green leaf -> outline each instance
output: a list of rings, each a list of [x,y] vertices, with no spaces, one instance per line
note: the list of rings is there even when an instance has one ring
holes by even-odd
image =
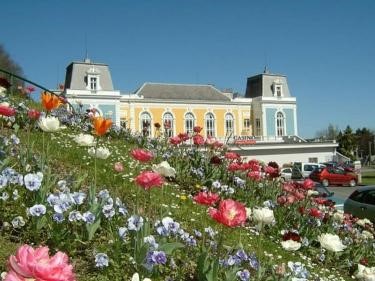
[[[91,240],[93,237],[95,233],[98,229],[100,227],[101,219],[102,218],[98,218],[93,224],[86,224],[86,228],[88,236],[88,240]]]
[[[38,219],[37,220],[37,226],[36,224],[37,230],[41,230],[47,223],[47,220],[46,216],[44,216]]]
[[[177,242],[173,242],[169,243],[165,243],[161,245],[159,245],[158,250],[163,251],[168,255],[170,255],[177,249],[185,247],[184,244]]]

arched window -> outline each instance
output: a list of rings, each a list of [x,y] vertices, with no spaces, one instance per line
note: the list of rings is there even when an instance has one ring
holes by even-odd
[[[285,135],[284,122],[284,116],[282,112],[278,112],[277,115],[276,119],[277,131],[277,136],[283,136]]]
[[[140,126],[142,134],[147,137],[151,136],[151,120],[152,122],[151,116],[148,112],[144,112],[141,114],[140,121]]]
[[[225,116],[225,127],[226,137],[228,137],[233,136],[234,132],[234,119],[232,114],[228,113]]]
[[[215,119],[213,114],[211,113],[207,113],[205,117],[206,137],[215,137]]]
[[[185,114],[185,132],[189,134],[193,134],[193,129],[195,125],[195,119],[193,114],[189,112]]]
[[[163,115],[163,125],[165,133],[167,137],[171,137],[173,136],[174,126],[174,120],[173,115],[169,112],[168,112]]]

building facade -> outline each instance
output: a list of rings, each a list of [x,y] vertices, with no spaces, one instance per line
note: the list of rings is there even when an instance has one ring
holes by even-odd
[[[146,82],[138,89],[132,93],[123,93],[114,88],[108,64],[94,63],[87,59],[82,62],[73,62],[67,67],[65,81],[64,94],[73,106],[85,109],[96,108],[100,114],[113,120],[117,125],[124,124],[134,132],[144,132],[151,137],[155,137],[157,132],[152,125],[159,123],[163,132],[170,137],[182,132],[192,133],[194,126],[202,126],[204,136],[211,136],[222,140],[248,138],[253,138],[259,141],[279,141],[288,136],[294,136],[298,135],[297,124],[297,113],[296,98],[291,96],[288,85],[286,76],[268,73],[268,71],[248,78],[245,96],[238,95],[220,90],[211,85],[177,84]]]

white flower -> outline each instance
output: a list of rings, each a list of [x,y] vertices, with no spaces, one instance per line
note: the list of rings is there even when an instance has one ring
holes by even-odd
[[[57,117],[41,117],[38,123],[39,126],[43,131],[48,132],[55,132],[66,127],[60,126],[60,122]]]
[[[24,226],[25,224],[25,222],[22,216],[18,216],[14,218],[11,223],[12,223],[13,227],[16,228],[20,228]]]
[[[89,155],[93,157],[95,157],[101,159],[107,159],[110,155],[111,154],[109,150],[107,148],[103,147],[98,147],[96,150],[96,154],[95,152],[95,148],[91,147],[88,151]]]
[[[359,226],[365,227],[366,223],[367,224],[371,226],[372,226],[372,223],[369,219],[365,218],[366,219],[361,219],[356,222],[356,224],[361,225]]]
[[[344,212],[339,210],[333,214],[333,220],[338,222],[342,222],[344,219]]]
[[[343,251],[346,247],[347,246],[343,245],[338,235],[336,235],[328,233],[323,233],[325,234],[321,234],[318,238],[319,243],[320,242],[322,248],[324,248],[330,251],[337,252]]]
[[[314,195],[319,195],[319,192],[314,190],[308,190],[307,195],[309,197],[313,196]]]
[[[84,134],[80,133],[80,134],[75,136],[73,140],[79,145],[82,146],[91,146],[95,145],[95,141],[94,136],[93,136],[89,134]]]
[[[170,164],[166,161],[164,161],[157,165],[154,164],[152,169],[153,169],[154,172],[156,172],[165,177],[175,177],[176,173],[175,169],[169,165]]]
[[[287,241],[282,241],[281,244],[283,248],[284,249],[288,251],[296,251],[301,248],[301,243],[298,242],[293,240],[285,240]]]
[[[36,216],[38,217],[45,214],[46,212],[46,207],[44,205],[40,204],[37,204],[28,209],[30,215],[32,216]]]
[[[373,239],[374,237],[374,236],[371,232],[364,230],[363,230],[361,234],[361,238],[365,240],[369,239]]]
[[[132,277],[131,281],[139,281],[140,280],[139,275],[138,273],[134,273],[134,275]],[[144,278],[143,281],[150,281],[152,280],[148,278]]]
[[[375,267],[367,267],[363,265],[359,264],[358,265],[358,271],[355,275],[356,278],[360,280],[367,281],[375,281]]]
[[[254,221],[259,223],[262,224],[270,224],[275,220],[273,210],[272,210],[268,208],[254,208],[253,211],[253,217]]]
[[[247,208],[245,208],[246,212],[246,216],[249,220],[251,218],[252,214],[252,209],[250,208],[245,207]]]

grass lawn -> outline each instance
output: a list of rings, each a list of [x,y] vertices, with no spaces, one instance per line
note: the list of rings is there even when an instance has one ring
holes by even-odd
[[[372,172],[366,172],[362,173],[362,183],[366,185],[375,185],[375,171],[370,171]]]

